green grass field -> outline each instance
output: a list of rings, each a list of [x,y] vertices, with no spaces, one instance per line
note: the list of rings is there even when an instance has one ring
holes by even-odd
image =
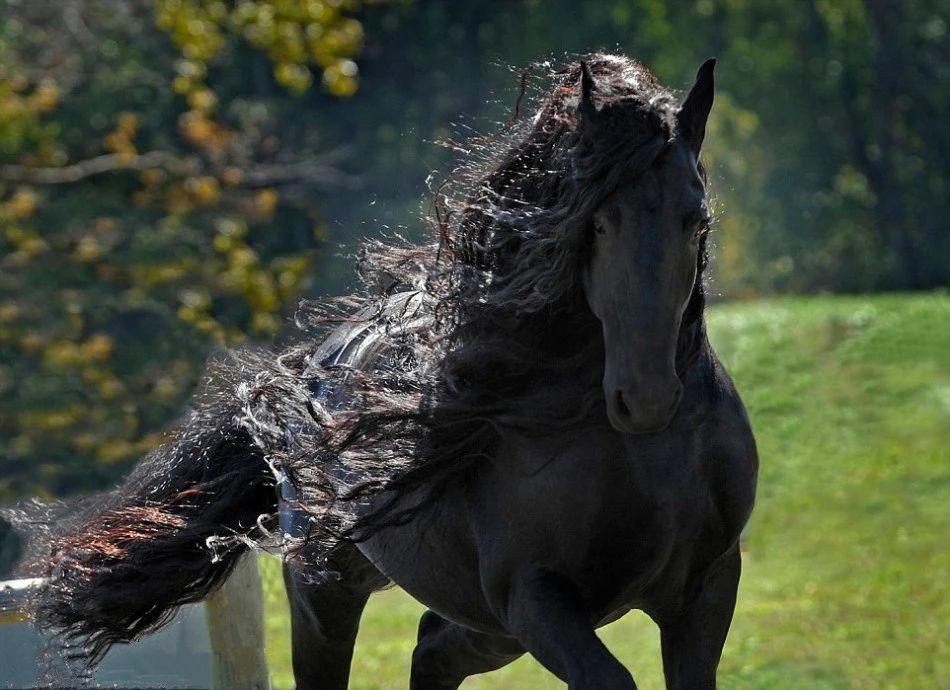
[[[737,611],[720,669],[720,688],[727,690],[950,689],[950,383],[950,297],[943,295],[886,296],[831,298],[791,298],[716,306],[709,314],[710,336],[746,401],[759,444],[761,468],[758,504],[744,542],[744,572]],[[395,589],[375,596],[366,612],[357,647],[351,687],[357,690],[406,688],[419,605]],[[633,614],[601,631],[604,641],[633,672],[642,690],[663,689],[657,630],[645,616]],[[287,615],[275,561],[264,562],[268,604],[268,654],[277,688],[291,688]],[[529,690],[564,687],[531,659],[525,657],[503,670],[466,681],[465,689]]]

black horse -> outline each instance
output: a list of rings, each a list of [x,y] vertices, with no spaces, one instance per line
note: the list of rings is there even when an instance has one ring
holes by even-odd
[[[433,221],[438,241],[426,246],[366,245],[360,272],[376,294],[303,308],[300,324],[328,330],[322,338],[302,341],[279,355],[245,353],[218,369],[216,388],[208,392],[176,439],[142,461],[123,485],[56,526],[33,561],[50,580],[37,606],[43,624],[61,628],[93,663],[113,642],[129,640],[164,623],[179,604],[203,598],[224,579],[246,546],[275,542],[282,548],[293,622],[294,671],[299,688],[346,689],[357,623],[370,593],[393,581],[431,609],[422,617],[410,680],[414,690],[456,689],[466,677],[501,667],[527,651],[575,690],[635,689],[633,678],[600,641],[594,630],[636,608],[647,612],[661,629],[664,669],[670,689],[715,688],[719,658],[732,617],[740,571],[739,536],[753,505],[757,467],[755,444],[742,403],[707,339],[703,318],[708,212],[700,150],[713,97],[713,60],[705,63],[682,106],[639,62],[597,53],[553,73],[533,117],[474,145],[469,166],[437,192]]]

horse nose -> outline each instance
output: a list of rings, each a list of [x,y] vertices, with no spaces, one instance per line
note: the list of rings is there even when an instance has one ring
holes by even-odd
[[[629,433],[644,433],[661,430],[667,426],[675,414],[683,394],[683,387],[680,381],[676,380],[672,384],[658,385],[642,385],[632,389],[624,387],[616,389],[609,410],[610,420],[618,431]]]

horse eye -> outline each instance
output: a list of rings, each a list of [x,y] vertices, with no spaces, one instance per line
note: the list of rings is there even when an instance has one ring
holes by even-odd
[[[599,235],[603,235],[606,234],[606,229],[601,221],[597,218],[593,218],[591,222],[592,227],[595,233]]]

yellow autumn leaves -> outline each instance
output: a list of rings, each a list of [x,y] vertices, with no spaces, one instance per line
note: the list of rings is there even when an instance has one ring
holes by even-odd
[[[208,113],[213,106],[213,98],[202,83],[207,63],[217,56],[232,38],[242,38],[268,56],[273,63],[273,73],[277,82],[293,92],[301,93],[311,86],[315,69],[321,72],[323,84],[333,95],[351,96],[358,88],[358,70],[353,58],[362,49],[363,33],[360,22],[347,15],[361,5],[357,0],[241,0],[232,6],[219,0],[156,0],[156,19],[159,26],[168,33],[180,48],[185,59],[174,86],[179,93],[200,94],[191,105],[194,110]]]

